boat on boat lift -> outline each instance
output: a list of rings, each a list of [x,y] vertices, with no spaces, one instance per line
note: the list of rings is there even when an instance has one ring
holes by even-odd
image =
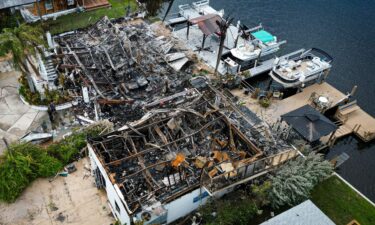
[[[274,53],[280,50],[280,45],[287,43],[284,41],[278,42],[277,37],[266,31],[261,24],[259,26],[242,31],[242,35],[244,42],[239,44],[238,46],[230,50],[231,53],[234,57],[243,61],[250,61],[255,60],[260,58]]]
[[[332,57],[322,50],[317,48],[313,48],[298,55],[290,56],[287,58],[275,58],[274,63],[273,69],[269,72],[273,80],[279,83],[285,88],[289,88],[301,86],[303,87],[305,83],[313,81],[321,78],[322,77],[327,77],[332,65]]]
[[[223,9],[218,11],[214,9],[210,6],[210,1],[208,0],[203,0],[195,2],[191,4],[189,4],[179,5],[179,15],[183,17],[188,20],[193,19],[199,17],[203,15],[214,14],[218,15],[221,17],[225,16],[224,15],[224,11]]]

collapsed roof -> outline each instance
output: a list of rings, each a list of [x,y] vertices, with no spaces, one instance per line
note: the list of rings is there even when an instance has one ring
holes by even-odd
[[[207,187],[215,189],[238,181],[244,178],[245,174],[237,174],[236,169],[242,168],[251,164],[264,154],[253,140],[259,138],[259,133],[253,133],[249,130],[244,129],[246,122],[251,128],[250,119],[245,115],[241,115],[239,110],[227,102],[218,99],[216,95],[203,96],[196,90],[190,90],[194,97],[185,101],[175,108],[153,109],[141,119],[125,126],[119,131],[89,140],[91,146],[98,157],[102,162],[112,182],[117,185],[122,192],[130,213],[136,213],[139,209],[157,202],[167,203],[184,194],[201,186],[203,181],[207,183]],[[217,185],[207,181],[218,177],[223,178],[222,174],[227,177]],[[286,151],[289,147],[278,146],[279,152]],[[206,180],[201,180],[204,174]]]
[[[174,47],[174,41],[163,36],[156,36],[149,25],[143,22],[136,24],[129,24],[123,21],[112,22],[105,17],[94,25],[86,29],[73,32],[55,37],[55,41],[58,45],[56,54],[59,71],[65,77],[63,85],[76,96],[80,96],[81,86],[89,87],[87,95],[90,100],[80,101],[79,109],[87,113],[89,117],[93,118],[93,102],[98,102],[100,111],[99,115],[121,125],[125,122],[138,119],[143,115],[142,106],[148,102],[154,101],[161,97],[182,91],[188,85],[187,81],[191,78],[191,74],[183,71],[174,71],[175,61],[179,70],[187,60],[179,63],[179,60],[186,55],[182,53],[166,58],[166,53],[176,53],[180,50]]]

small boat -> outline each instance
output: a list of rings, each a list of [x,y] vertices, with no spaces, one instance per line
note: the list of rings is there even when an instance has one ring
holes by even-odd
[[[280,49],[280,45],[286,43],[286,41],[278,42],[277,37],[268,32],[263,29],[262,25],[249,29],[243,31],[243,35],[244,40],[245,40],[243,44],[239,44],[237,47],[230,50],[231,53],[234,57],[243,61],[250,61],[276,52]],[[249,38],[244,38],[246,35]]]
[[[285,88],[290,88],[299,86],[303,87],[305,83],[316,80],[323,76],[327,77],[331,67],[332,57],[322,50],[316,48],[312,48],[296,56],[290,56],[287,58],[277,58],[275,59],[273,68],[270,73],[273,80],[281,84]]]

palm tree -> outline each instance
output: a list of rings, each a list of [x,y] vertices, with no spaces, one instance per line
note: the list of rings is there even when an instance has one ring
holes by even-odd
[[[0,35],[0,56],[10,53],[13,55],[13,63],[16,68],[20,69],[23,74],[28,78],[30,88],[33,93],[34,91],[34,87],[31,82],[30,72],[28,68],[27,63],[29,64],[36,75],[40,77],[40,73],[36,66],[32,63],[31,56],[36,56],[36,49],[39,50],[38,46],[43,45],[44,47],[45,43],[43,36],[43,32],[41,28],[37,27],[30,26],[22,23],[19,27],[11,28],[4,28],[2,33]]]

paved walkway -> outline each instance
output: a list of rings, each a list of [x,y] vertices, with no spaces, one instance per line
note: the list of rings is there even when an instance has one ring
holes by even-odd
[[[19,97],[18,92],[18,86],[19,88],[18,79],[21,73],[13,71],[8,72],[0,73],[0,155],[5,148],[5,145],[2,139],[4,137],[10,142],[16,141],[30,130],[30,126],[36,121],[40,120],[44,117],[46,117],[46,112],[37,111],[22,103]]]

